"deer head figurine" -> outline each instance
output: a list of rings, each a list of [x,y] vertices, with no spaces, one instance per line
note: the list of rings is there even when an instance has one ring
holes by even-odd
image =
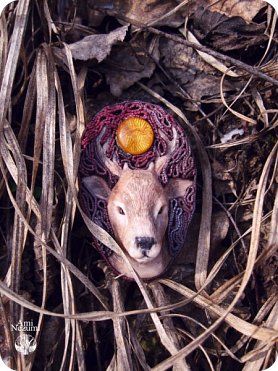
[[[113,106],[107,116],[117,113],[116,118],[117,123],[112,131],[110,126],[103,124],[103,112],[98,115],[99,121],[95,119],[93,128],[97,134],[92,135],[94,146],[93,154],[94,164],[91,174],[83,169],[83,164],[88,162],[88,158],[84,158],[80,165],[81,169],[80,183],[82,194],[86,193],[97,203],[102,202],[106,211],[107,220],[111,227],[110,231],[120,245],[130,257],[133,267],[141,278],[150,279],[163,273],[175,255],[176,246],[171,250],[174,241],[168,242],[172,232],[173,240],[178,232],[178,227],[183,232],[189,222],[194,209],[195,195],[195,168],[188,143],[181,128],[173,121],[171,126],[165,128],[154,127],[159,124],[151,118],[157,106],[140,102],[128,102],[121,105]],[[129,278],[130,273],[122,258],[113,253],[103,254],[109,264],[118,272]],[[126,128],[125,121],[132,125],[133,132],[131,140],[126,143],[132,143],[133,149],[125,148],[125,138],[121,131]],[[133,117],[145,135],[148,129],[154,138],[142,149],[149,138],[143,138],[139,131],[134,126]],[[187,164],[186,178],[182,178],[183,174],[177,173]],[[169,120],[169,114],[163,112],[159,106],[159,118],[163,122],[162,112]],[[105,172],[100,175],[96,171],[100,163]],[[142,119],[139,110],[150,108]],[[135,166],[138,159],[143,162],[143,166]],[[174,177],[167,176],[171,168]],[[158,157],[159,146],[163,154]],[[112,179],[117,179],[115,184],[111,186]],[[176,162],[180,156],[184,161]],[[164,184],[160,177],[164,174]],[[189,207],[185,211],[186,200]],[[83,139],[87,140],[86,131]],[[147,153],[152,154],[148,159]],[[100,121],[102,124],[96,129]]]

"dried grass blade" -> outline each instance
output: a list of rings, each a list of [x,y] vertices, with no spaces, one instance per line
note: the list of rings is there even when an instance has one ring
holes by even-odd
[[[77,195],[75,187],[74,165],[73,152],[73,145],[69,128],[65,113],[63,96],[60,82],[59,77],[55,69],[55,82],[57,93],[58,115],[59,120],[60,144],[61,149],[62,157],[66,178],[70,188],[68,190],[68,198],[72,200],[73,197],[74,202],[78,201]],[[66,221],[64,218],[65,223],[63,224],[62,247],[63,251],[66,247],[68,230],[65,230],[65,225],[68,225],[69,219],[69,214],[73,209],[69,208],[66,213]],[[93,292],[91,287],[91,291],[100,301],[106,307],[105,301],[98,289],[94,288]],[[73,190],[74,194],[71,194]],[[73,220],[73,214],[72,217]]]
[[[218,149],[229,148],[245,144],[249,144],[256,141],[256,140],[260,139],[266,134],[270,131],[274,129],[278,126],[278,121],[274,121],[276,122],[270,127],[263,129],[258,133],[252,134],[244,138],[225,143],[225,144],[220,143],[207,146],[206,148],[211,149]]]
[[[67,149],[64,147],[65,141],[62,134],[63,133],[67,132],[66,126],[67,126],[65,111],[61,87],[56,68],[55,67],[54,74],[55,82],[58,100],[57,99],[58,106],[61,146],[63,161],[65,165],[65,160],[70,169],[71,162],[67,160],[68,156],[71,157],[72,147],[71,142]],[[67,247],[69,244],[69,228],[71,224],[71,217],[74,218],[74,203],[70,189],[68,189],[66,193],[65,202],[65,210],[62,218],[61,241],[61,246],[58,251],[62,256],[66,257],[67,253]],[[65,314],[74,314],[76,313],[75,309],[74,296],[71,277],[67,268],[63,265],[61,265],[61,280],[62,296],[64,311]],[[61,362],[60,369],[64,368],[68,353],[69,342],[71,339],[71,354],[70,361],[72,365],[76,339],[76,332],[78,324],[73,320],[70,321],[65,318],[65,343],[63,357]],[[81,360],[81,356],[83,352],[79,356],[79,363]],[[84,365],[84,358],[82,362]]]
[[[226,75],[226,73],[223,73],[220,83],[220,92],[221,100],[223,104],[227,109],[229,111],[241,120],[245,121],[252,125],[256,125],[257,124],[256,120],[253,119],[244,115],[237,111],[231,108],[231,103],[229,106],[228,103],[226,101],[224,94],[223,85],[224,87],[224,79]],[[251,77],[247,83],[243,90],[240,94],[240,96],[247,87],[251,81],[252,77]]]
[[[15,22],[12,35],[10,41],[8,55],[7,60],[5,66],[3,78],[1,86],[0,95],[0,134],[3,130],[4,121],[10,102],[14,79],[21,45],[23,36],[27,21],[27,17],[29,5],[29,0],[19,0],[17,6],[16,13]]]
[[[33,111],[36,95],[36,87],[35,68],[33,68],[33,69],[30,76],[28,87],[26,92],[24,104],[22,117],[20,129],[18,136],[18,141],[23,151],[26,147],[26,144],[28,139],[30,128],[30,123]]]
[[[10,353],[11,354],[12,354],[14,346],[12,335],[10,322],[6,313],[4,302],[4,301],[1,294],[0,297],[0,306],[1,320],[3,328],[3,332],[6,344],[7,347]],[[8,363],[7,366],[9,366]]]
[[[181,3],[176,6],[171,10],[159,17],[158,18],[151,21],[146,24],[146,27],[154,26],[154,25],[168,17],[169,17],[174,14],[180,9],[184,6],[189,3],[190,0],[183,0]]]
[[[47,0],[43,0],[43,6],[44,16],[46,17],[48,28],[49,37],[51,40],[51,30],[52,30],[54,34],[58,34],[58,31],[56,27],[55,23],[51,17],[51,16]]]
[[[277,301],[276,295],[272,295],[263,305],[255,317],[253,321],[253,323],[257,324],[258,325],[265,322],[263,322],[266,317],[270,312]],[[244,335],[236,342],[236,343],[231,349],[231,351],[236,353],[245,346],[246,343],[249,342],[249,337]],[[241,362],[244,363],[249,360],[253,358],[253,352],[252,350],[249,352],[244,354],[241,358]],[[267,345],[263,345],[264,348],[264,346],[268,347],[268,343]]]
[[[214,371],[213,363],[212,362],[208,354],[208,353],[205,348],[201,345],[199,345],[199,347],[201,351],[206,359],[209,366],[209,369],[212,371]],[[190,340],[194,340],[194,337],[188,332],[182,329],[180,329],[180,332],[190,339]],[[182,369],[177,370],[178,371]]]
[[[252,93],[253,97],[254,95],[254,99],[260,111],[261,116],[263,119],[264,123],[264,127],[269,127],[269,123],[268,116],[263,100],[261,95],[258,90],[254,87],[253,86]]]
[[[43,154],[42,169],[42,192],[40,200],[41,220],[41,230],[42,240],[47,243],[49,236],[52,223],[54,188],[54,172],[55,150],[55,127],[56,103],[54,77],[54,65],[49,57],[48,50],[45,49],[46,54],[48,54],[47,58],[48,62],[46,71],[46,56],[44,56],[41,64],[43,75],[43,81],[47,75],[48,83],[44,88],[47,88],[46,93],[48,97],[45,109],[47,111],[47,115],[45,115],[45,121],[37,123],[37,129],[39,126],[40,135],[42,135]],[[44,248],[42,245],[42,251],[44,263],[44,283],[46,284],[47,279],[46,274],[46,257]],[[40,148],[36,147],[35,150],[36,162],[40,154]],[[36,137],[38,146],[41,146],[41,137]],[[42,97],[40,93],[37,100],[41,100]],[[38,121],[41,117],[37,117]]]
[[[36,109],[35,132],[34,141],[33,164],[32,170],[31,193],[33,194],[36,179],[41,153],[43,142],[43,136],[44,130],[46,123],[45,123],[47,111],[48,103],[48,81],[47,76],[46,57],[44,51],[39,49],[35,64],[36,68],[36,86],[37,96]]]
[[[57,71],[55,71],[55,82],[57,91],[58,105],[59,130],[60,136],[60,144],[63,164],[67,181],[68,184],[72,186],[71,188],[75,189],[75,182],[73,161],[73,143],[71,137],[70,129],[67,122],[64,107],[64,102],[61,85]]]
[[[58,98],[58,106],[61,150],[64,167],[67,171],[65,171],[68,181],[74,183],[75,181],[73,173],[73,167],[72,144],[71,138],[66,118],[60,81],[56,69],[55,71],[55,81]],[[72,194],[69,188],[66,195],[66,206],[62,223],[61,246],[61,252],[65,257],[67,251],[69,232],[70,221],[74,219],[75,208],[75,204],[72,198]],[[74,297],[71,279],[67,268],[62,266],[61,273],[61,279],[63,300],[65,313],[70,314],[75,314],[75,304],[73,300]],[[72,346],[75,342],[76,328],[78,324],[71,320],[72,332]],[[69,339],[68,335],[64,342],[66,343],[63,360],[64,362],[66,359],[66,353],[67,343]],[[84,352],[81,352],[78,359],[79,363],[84,365],[84,357],[81,358]],[[79,330],[79,343],[78,348],[82,349],[84,347],[80,343],[81,339],[81,335]],[[96,293],[99,298],[100,293],[96,292]],[[72,353],[75,347],[75,345],[72,349]]]
[[[264,252],[262,253],[263,257],[259,262],[261,266],[264,263],[267,258],[275,254],[277,250],[278,242],[278,235],[277,231],[278,221],[278,189],[277,187],[275,196],[274,205],[272,211],[272,216],[271,220],[270,229],[267,247],[265,254]],[[276,171],[276,177],[278,172],[278,171]]]
[[[155,299],[157,306],[160,307],[166,306],[170,303],[169,302],[165,294],[165,292],[163,286],[157,282],[154,282],[150,284],[150,288]],[[181,349],[182,345],[181,341],[177,335],[177,331],[174,326],[173,322],[170,316],[166,316],[163,320],[164,327],[167,328],[167,332],[169,337],[177,349]],[[179,359],[173,366],[173,371],[184,370],[186,370],[185,371],[190,369],[188,365],[187,364],[185,359]],[[163,316],[166,312],[160,314]]]
[[[22,307],[29,309],[34,312],[55,317],[63,318],[67,318],[79,320],[90,320],[99,321],[110,320],[118,316],[113,312],[107,311],[101,311],[72,315],[66,315],[62,313],[53,312],[42,308],[25,299],[23,296],[17,294],[6,286],[1,280],[0,282],[0,293],[5,296],[12,301],[18,304]]]
[[[61,264],[61,280],[62,296],[64,312],[66,315],[71,314],[75,314],[74,292],[70,275],[68,270]],[[76,321],[74,320],[65,319],[65,324],[64,328],[65,332],[64,347],[63,357],[60,366],[61,369],[64,369],[67,360],[69,344],[70,340],[72,345],[70,351],[71,356],[70,357],[70,364],[74,363],[73,362],[74,353],[76,337]],[[68,369],[71,369],[70,365]]]
[[[65,314],[75,314],[76,312],[74,297],[75,297],[72,281],[69,270],[65,266],[61,265],[61,279],[62,295],[64,311]],[[70,320],[65,319],[65,344],[63,357],[60,368],[62,369],[65,367],[65,363],[67,359],[68,354],[67,350],[70,339],[71,341],[71,350],[70,364],[69,369],[73,369],[74,355],[74,351],[76,347],[76,344],[78,332],[78,322],[74,320]],[[68,188],[66,196],[66,205],[64,215],[62,221],[61,246],[60,254],[66,257],[67,253],[67,247],[69,244],[68,237],[69,239],[69,232],[70,220],[72,213],[73,206],[73,202],[71,192]],[[79,361],[81,364],[85,364],[84,356],[82,351],[79,355]],[[84,343],[79,345],[80,350],[84,347]],[[81,337],[78,338],[81,340]]]
[[[55,149],[55,132],[56,100],[55,91],[54,68],[54,64],[48,53],[48,67],[47,71],[48,81],[48,100],[47,113],[45,123],[45,129],[43,135],[43,154],[42,177],[42,192],[40,205],[42,218],[42,234],[44,241],[48,240],[51,227],[53,206],[54,186],[54,171]]]
[[[144,352],[135,333],[131,327],[129,335],[132,345],[132,346],[137,357],[142,371],[149,371],[150,369],[146,361],[145,353]]]
[[[7,142],[2,141],[2,145],[7,146],[9,150],[13,155],[17,169],[17,178],[16,201],[18,209],[24,214],[26,213],[26,194],[27,172],[24,159],[20,149],[15,135],[8,122],[5,119],[4,130],[4,134]],[[26,230],[24,224],[17,212],[14,216],[11,258],[10,274],[11,272],[11,289],[16,292],[19,292],[21,277],[21,259],[25,244]],[[19,308],[11,303],[11,315],[15,324],[19,319]]]
[[[130,345],[128,342],[127,337],[125,336],[128,332],[128,324],[125,318],[115,318],[113,321],[114,334],[115,338],[116,346],[114,357],[116,370],[118,371],[133,370]],[[111,290],[113,301],[113,309],[115,313],[120,313],[124,312],[123,299],[120,290],[120,285],[118,281],[112,280],[110,288]]]
[[[234,352],[228,348],[222,340],[217,336],[213,333],[210,335],[222,346],[225,351],[230,357],[238,362],[241,362],[241,360],[234,355]],[[185,319],[188,321],[193,322],[196,326],[201,328],[205,330],[208,328],[205,326],[197,320],[191,317],[184,315],[176,314],[172,314],[168,316],[175,317],[182,317],[180,318]],[[218,353],[218,349],[213,352]]]
[[[2,82],[4,74],[4,69],[6,64],[8,45],[8,38],[7,25],[5,15],[3,11],[0,15],[0,35],[1,33],[0,42],[0,85]]]
[[[259,242],[260,236],[260,228],[263,211],[264,197],[269,174],[271,167],[271,165],[277,155],[278,141],[273,148],[266,161],[259,181],[254,207],[252,227],[252,231],[250,243],[250,248],[248,256],[247,263],[242,282],[241,286],[237,294],[237,298],[242,293],[251,275],[256,259]]]
[[[38,233],[44,243],[48,243],[51,228],[53,207],[54,187],[54,171],[55,149],[55,128],[56,102],[54,76],[54,64],[49,56],[47,46],[44,50],[45,55],[42,59],[41,65],[42,67],[43,77],[47,76],[48,83],[46,93],[48,97],[46,105],[47,109],[47,114],[44,121],[40,123],[36,122],[36,127],[43,129],[43,139],[42,137],[43,149],[42,176],[42,192],[40,200],[40,207],[41,221],[38,223],[37,228]],[[42,260],[43,280],[41,308],[45,308],[47,297],[48,285],[47,258],[46,247],[42,244],[35,247],[35,253]],[[37,324],[38,330],[36,334],[36,339],[39,338],[43,321],[43,315],[41,312]],[[40,154],[40,150],[36,155],[35,170],[38,165],[38,158]],[[41,92],[39,89],[38,102],[41,98]],[[40,146],[40,140],[36,145]],[[39,53],[38,61],[40,61],[40,55]],[[32,182],[34,182],[34,177],[32,177]],[[37,85],[38,83],[38,74],[37,76]],[[48,63],[45,62],[47,58]],[[32,359],[34,359],[34,352]],[[38,115],[36,118],[39,119]]]
[[[254,339],[261,340],[267,343],[273,343],[274,339],[278,337],[278,332],[270,328],[257,326],[246,321],[230,313],[223,319],[223,320],[232,327],[239,332]],[[213,302],[208,298],[202,295],[197,296],[199,297],[194,297],[193,300],[196,304],[218,316],[223,316],[227,310],[221,307]],[[169,287],[174,290],[189,298],[194,296],[195,292],[186,287],[182,285],[166,279],[162,279],[161,282]]]
[[[5,164],[6,166],[6,170],[2,162],[1,169],[3,176],[4,183],[6,183],[6,190],[8,186],[9,188],[8,183],[6,177],[7,169],[8,171],[12,177],[12,178],[16,185],[18,181],[18,170],[4,138],[4,136],[0,136],[0,151],[2,160]],[[39,208],[36,201],[32,195],[31,195],[30,191],[27,187],[26,189],[27,195],[28,195],[27,200],[31,201],[31,203],[32,209],[36,215],[36,216],[40,216]]]
[[[101,294],[99,290],[88,278],[68,260],[62,255],[63,254],[58,253],[47,245],[45,245],[46,250],[48,251],[63,265],[76,277],[80,280],[83,284],[99,301],[106,310],[108,310],[108,305],[106,297],[105,297]],[[57,237],[54,233],[52,229],[51,231],[51,236],[52,242],[57,251],[61,250]]]
[[[243,371],[260,371],[264,362],[264,360],[268,351],[273,345],[265,347],[266,349],[261,350],[261,348],[266,344],[262,343],[264,342],[258,341],[254,348],[252,352],[254,355],[254,359],[247,362],[246,363],[243,369]],[[278,301],[274,306],[265,323],[265,325],[276,330],[278,335]]]
[[[224,320],[232,327],[241,333],[246,335],[255,339],[261,340],[267,343],[271,343],[277,339],[278,335],[277,331],[267,328],[256,326],[241,319],[228,312],[201,295],[196,297],[195,292],[178,283],[165,279],[161,279],[160,282],[162,283],[183,295],[189,298],[193,298],[193,301],[198,305],[221,317],[216,322],[189,344],[182,349],[175,355],[170,357],[156,366],[151,370],[158,371],[166,370],[173,365],[176,361],[188,355],[201,344],[207,337],[211,335],[217,326]]]
[[[76,323],[76,335],[75,352],[75,356],[77,361],[78,369],[80,371],[86,371],[85,364],[85,357],[84,353],[85,349],[84,344],[81,325],[77,320]]]
[[[78,84],[78,80],[75,71],[71,52],[68,46],[64,44],[65,51],[70,74],[73,91],[74,95],[75,103],[77,118],[77,122],[75,140],[73,151],[73,175],[74,179],[72,180],[74,184],[77,175],[80,157],[81,145],[81,136],[85,128],[85,112],[83,103],[82,98],[82,85]]]

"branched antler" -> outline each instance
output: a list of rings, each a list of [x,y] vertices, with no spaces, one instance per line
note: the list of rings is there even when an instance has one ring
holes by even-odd
[[[170,160],[171,156],[174,151],[176,147],[177,137],[177,132],[175,128],[173,128],[173,139],[169,140],[162,132],[161,137],[166,141],[168,148],[166,154],[162,156],[157,158],[149,164],[148,170],[154,170],[159,175],[166,163]],[[98,136],[96,142],[98,155],[106,167],[115,175],[119,177],[121,176],[122,172],[128,168],[127,164],[122,168],[114,161],[110,159],[106,156],[107,141],[103,146],[100,144],[103,136],[104,129]]]
[[[171,156],[175,149],[177,140],[177,132],[175,128],[173,128],[173,138],[171,141],[166,138],[163,133],[161,133],[161,137],[165,140],[168,146],[167,153],[164,155],[155,159],[154,164],[154,168],[157,174],[159,175],[161,172],[166,163],[170,160]]]
[[[107,142],[102,146],[100,143],[103,136],[103,132],[105,131],[105,127],[98,136],[96,141],[97,151],[100,158],[103,163],[106,167],[112,174],[118,176],[119,178],[122,173],[123,169],[114,161],[109,159],[106,154],[107,146]]]

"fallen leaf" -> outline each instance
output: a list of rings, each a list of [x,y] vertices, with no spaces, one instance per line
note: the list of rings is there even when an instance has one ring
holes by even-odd
[[[173,70],[178,69],[183,69],[184,76],[184,80],[192,81],[195,78],[197,73],[202,71],[207,74],[215,73],[215,70],[209,64],[205,63],[193,49],[182,44],[167,39],[160,41],[160,47],[161,57],[164,66]]]
[[[111,93],[115,96],[120,96],[123,90],[127,89],[142,78],[151,77],[155,69],[155,64],[152,59],[148,56],[146,51],[148,50],[151,55],[157,60],[159,54],[157,41],[151,48],[143,36],[139,36],[133,41],[126,45],[119,45],[114,47],[109,57],[105,62],[106,65],[101,70],[105,72],[107,82],[110,86]]]
[[[237,16],[229,17],[219,12],[207,10],[209,9],[198,8],[194,14],[192,27],[195,35],[201,42],[203,40],[212,47],[222,51],[241,50],[247,51],[250,47],[267,41],[267,37],[264,33],[264,25],[255,23],[247,24],[243,17]]]
[[[128,26],[123,26],[116,29],[108,34],[89,35],[85,37],[81,40],[68,45],[72,53],[73,59],[84,60],[95,59],[99,62],[103,61],[110,53],[112,47],[115,43],[119,41],[123,41],[126,35],[127,29],[128,31]]]
[[[220,94],[220,81],[221,75],[209,64],[202,60],[198,53],[190,47],[185,46],[182,44],[174,42],[170,40],[161,40],[160,46],[161,60],[163,61],[163,65],[167,70],[171,72],[171,76],[187,91],[191,98],[197,101],[201,101],[202,98],[206,97],[210,98]],[[224,89],[225,91],[233,88],[226,78]],[[189,100],[187,103],[187,108],[195,111],[196,107],[191,106]]]
[[[104,11],[123,20],[129,21],[135,25],[146,25],[162,17],[167,13],[171,11],[178,5],[176,1],[172,0],[166,0],[162,1],[158,0],[147,0],[143,1],[135,0],[124,0],[118,1],[104,0],[100,2],[96,5],[94,0],[89,1],[89,6],[96,9]],[[180,9],[168,17],[162,19],[154,25],[158,26],[166,25],[172,27],[176,27],[180,26],[184,22],[184,18],[181,14]]]
[[[212,11],[217,11],[226,15],[229,17],[234,16],[239,16],[243,18],[249,24],[252,20],[261,9],[266,6],[266,2],[262,0],[239,0],[241,1],[235,0],[224,0],[215,2],[214,0],[210,0],[209,3],[211,4],[210,9]]]
[[[221,0],[217,1],[213,0],[201,0],[189,3],[185,11],[185,14],[195,14],[198,9],[208,9],[212,12],[218,12],[223,14],[229,17],[235,17],[239,16],[243,18],[245,22],[250,23],[257,14],[262,8],[267,6],[266,2],[262,0]]]

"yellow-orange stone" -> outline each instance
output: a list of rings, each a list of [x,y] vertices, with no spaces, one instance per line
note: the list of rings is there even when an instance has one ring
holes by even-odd
[[[117,129],[116,136],[117,142],[121,149],[130,154],[135,155],[139,155],[144,153],[152,146],[154,139],[154,133],[152,128],[150,124],[145,120],[140,118],[134,117],[130,117],[120,123]]]

